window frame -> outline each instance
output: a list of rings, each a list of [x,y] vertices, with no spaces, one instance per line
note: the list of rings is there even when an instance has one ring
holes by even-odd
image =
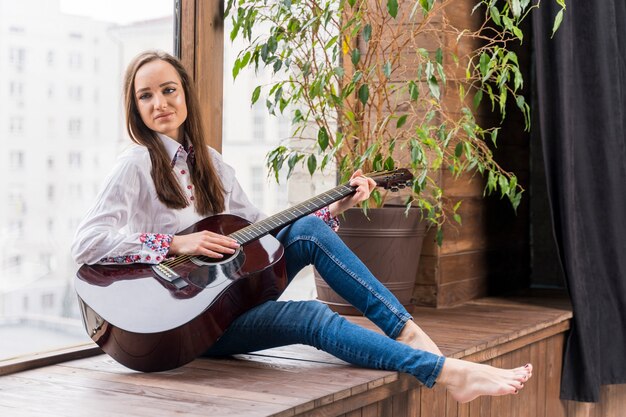
[[[224,10],[223,1],[213,0],[174,0],[174,51],[194,80],[197,89],[202,111],[202,119],[206,121],[207,143],[220,152],[222,148],[222,105],[223,91],[222,80],[223,76],[224,26],[223,22]],[[102,350],[94,343],[89,342],[51,350],[22,355],[0,361],[0,376],[45,366],[102,354]]]

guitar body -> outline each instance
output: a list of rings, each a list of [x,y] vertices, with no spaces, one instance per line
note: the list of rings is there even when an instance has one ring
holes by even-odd
[[[78,271],[75,285],[86,329],[91,338],[112,358],[131,369],[148,372],[169,370],[183,365],[193,360],[210,348],[236,318],[246,311],[266,301],[277,299],[286,287],[287,281],[283,246],[269,234],[241,246],[239,252],[227,259],[215,262],[204,257],[180,257],[168,262],[177,279],[172,281],[149,264],[83,265]],[[179,234],[191,233],[206,230],[224,235],[228,235],[250,225],[248,221],[237,216],[224,214],[204,219]]]

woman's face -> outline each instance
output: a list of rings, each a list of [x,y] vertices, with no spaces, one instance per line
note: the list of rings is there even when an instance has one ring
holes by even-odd
[[[147,127],[156,132],[164,134],[180,142],[182,141],[180,127],[187,118],[187,109],[183,87],[178,73],[172,65],[162,60],[155,60],[141,66],[135,76],[134,87],[135,99],[141,118]]]

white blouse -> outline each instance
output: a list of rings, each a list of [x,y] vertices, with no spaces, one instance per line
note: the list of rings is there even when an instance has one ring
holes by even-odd
[[[120,156],[114,168],[105,181],[93,207],[89,210],[79,225],[71,249],[73,257],[78,264],[143,262],[147,263],[159,263],[165,258],[174,235],[206,217],[197,213],[193,201],[193,185],[190,178],[188,160],[193,159],[178,142],[164,135],[159,135],[172,162],[172,168],[176,177],[188,196],[189,206],[179,210],[168,208],[159,200],[151,175],[151,161],[147,148],[139,145],[134,145]],[[209,147],[210,156],[225,191],[225,213],[234,214],[254,223],[266,217],[249,200],[236,178],[234,169],[225,163],[218,152]],[[315,213],[336,228],[336,219],[331,219],[328,207]]]
[[[193,201],[193,186],[189,173],[188,154],[178,142],[164,135],[159,135],[169,156],[176,177],[187,194],[190,204],[185,208],[178,210],[168,208],[158,198],[151,174],[151,160],[146,147],[137,145],[131,147],[119,157],[116,165],[105,181],[104,185],[97,198],[95,204],[88,212],[78,227],[71,250],[76,263],[83,264],[122,262],[136,262],[159,263],[166,254],[173,235],[206,217],[196,213]],[[213,149],[209,148],[212,161],[225,189],[225,212],[237,215],[255,223],[266,216],[251,204],[235,177],[234,169],[222,161],[221,155]]]

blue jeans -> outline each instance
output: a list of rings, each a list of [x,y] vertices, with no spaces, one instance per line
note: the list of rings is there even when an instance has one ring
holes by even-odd
[[[232,323],[221,338],[206,352],[205,356],[221,356],[254,351],[292,344],[303,344],[310,345],[327,352],[347,362],[363,367],[398,371],[411,374],[428,387],[432,387],[442,368],[445,358],[428,352],[417,350],[395,340],[411,316],[390,291],[380,283],[334,232],[319,217],[307,216],[280,231],[276,237],[284,245],[288,279],[292,279],[303,267],[312,264],[332,289],[357,308],[384,332],[385,336],[354,324],[333,312],[324,304],[317,301],[269,301],[246,312]]]

